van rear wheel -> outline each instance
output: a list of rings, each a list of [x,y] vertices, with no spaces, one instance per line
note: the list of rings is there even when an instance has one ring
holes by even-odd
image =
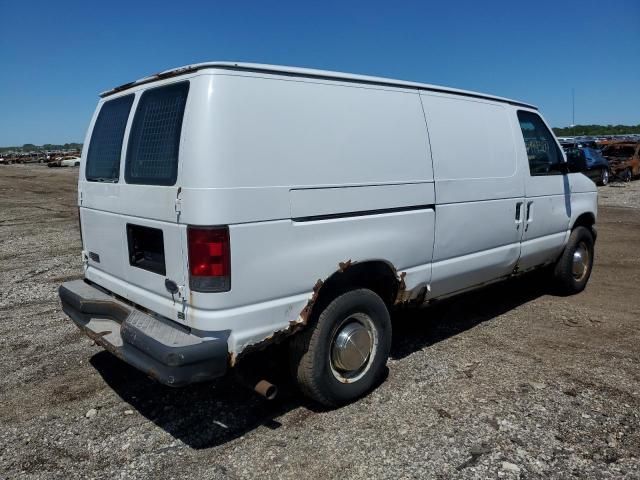
[[[342,294],[329,303],[318,315],[314,315],[307,329],[293,338],[290,347],[293,372],[301,391],[307,396],[324,406],[335,407],[348,403],[360,397],[376,386],[383,376],[391,345],[391,324],[388,310],[384,302],[379,296],[369,289],[355,289]]]
[[[591,274],[594,257],[594,240],[591,231],[585,227],[577,226],[572,232],[562,255],[557,262],[554,271],[554,275],[559,293],[569,295],[578,293],[584,290]]]

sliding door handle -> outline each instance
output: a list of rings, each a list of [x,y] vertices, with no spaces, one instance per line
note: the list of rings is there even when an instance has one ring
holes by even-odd
[[[529,201],[531,202],[527,202],[526,213],[526,218],[525,231],[529,231],[528,230],[530,224],[533,220],[533,207],[534,201]]]
[[[522,218],[522,212],[523,202],[517,202],[516,204],[515,217],[515,222],[517,226],[518,229],[521,223],[522,224],[523,219]]]

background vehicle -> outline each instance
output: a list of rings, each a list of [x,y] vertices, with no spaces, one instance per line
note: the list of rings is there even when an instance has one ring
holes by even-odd
[[[78,157],[74,157],[70,158],[66,158],[62,160],[61,159],[60,166],[65,167],[79,167],[81,159]]]
[[[59,157],[54,159],[47,162],[47,166],[51,168],[54,167],[70,167],[79,166],[82,158],[70,156],[66,156],[64,157]]]
[[[580,161],[584,162],[584,168],[582,172],[597,184],[603,186],[609,184],[609,165],[607,161],[598,150],[591,148],[575,148],[571,149],[566,149],[567,160],[570,162],[576,162]]]
[[[576,138],[571,140],[567,139],[560,140],[561,147],[566,151],[568,149],[583,148],[587,148],[598,149],[598,145],[596,141],[592,140],[588,140]]]
[[[616,177],[624,181],[630,181],[635,177],[640,176],[640,142],[620,142],[607,145],[602,151],[603,156],[607,159],[610,167],[611,174]]]

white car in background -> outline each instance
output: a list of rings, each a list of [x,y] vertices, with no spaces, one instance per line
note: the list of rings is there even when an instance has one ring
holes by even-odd
[[[49,168],[58,167],[79,167],[80,165],[81,158],[77,157],[64,157],[62,158],[58,158],[54,160],[48,162],[47,165]]]
[[[61,161],[60,164],[61,167],[79,167],[80,165],[80,160],[82,160],[78,157],[74,157],[76,158],[68,158]]]

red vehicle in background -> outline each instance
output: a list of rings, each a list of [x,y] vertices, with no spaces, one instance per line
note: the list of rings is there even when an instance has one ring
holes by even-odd
[[[640,176],[640,142],[617,142],[605,146],[602,151],[602,155],[608,160],[611,175],[625,181],[630,181],[634,178]]]

